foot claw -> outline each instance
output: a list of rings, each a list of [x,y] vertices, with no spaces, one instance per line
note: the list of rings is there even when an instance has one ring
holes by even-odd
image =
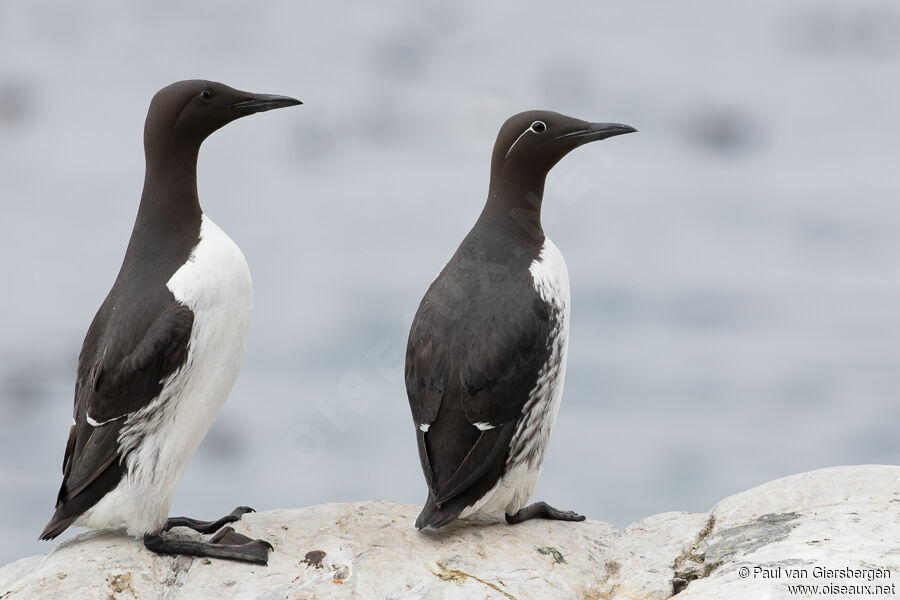
[[[235,516],[239,518],[244,514],[256,512],[252,507],[246,506],[238,506],[231,512],[229,516]]]
[[[268,560],[268,553],[274,550],[273,546],[265,540],[258,539],[242,547],[246,552],[246,557],[252,557],[253,560],[249,560],[247,561],[267,566]]]
[[[553,517],[559,520],[574,521],[582,521],[586,520],[586,517],[573,511],[564,511]]]

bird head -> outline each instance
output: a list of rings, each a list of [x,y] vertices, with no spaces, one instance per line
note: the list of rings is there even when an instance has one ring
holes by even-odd
[[[146,153],[171,150],[173,145],[196,150],[210,134],[234,120],[254,113],[301,104],[298,100],[284,96],[257,94],[241,91],[220,83],[202,80],[187,80],[174,83],[158,91],[151,101],[145,124],[145,149]]]
[[[495,173],[515,177],[524,174],[543,178],[556,163],[571,151],[583,144],[637,131],[633,127],[615,123],[590,123],[551,111],[533,110],[517,114],[509,118],[500,129],[493,152],[492,169]]]

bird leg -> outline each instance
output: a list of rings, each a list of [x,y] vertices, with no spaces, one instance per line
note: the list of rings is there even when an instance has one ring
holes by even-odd
[[[201,534],[209,534],[217,531],[223,526],[227,524],[232,523],[240,519],[242,515],[251,512],[256,512],[252,508],[245,506],[239,506],[229,514],[215,521],[202,521],[186,517],[169,517],[162,529],[163,532],[179,526],[187,527]]]
[[[225,559],[267,565],[268,552],[273,549],[272,544],[260,539],[255,540],[236,532],[231,526],[222,526],[237,521],[245,514],[255,510],[245,506],[240,506],[224,517],[215,521],[202,521],[185,517],[174,517],[168,519],[159,534],[149,534],[144,536],[144,544],[147,549],[159,554],[180,555]],[[202,534],[215,533],[207,542],[174,538],[162,534],[178,526],[188,527]]]
[[[146,549],[159,554],[196,556],[232,560],[262,565],[267,565],[268,552],[273,550],[272,544],[260,539],[254,540],[236,532],[230,527],[224,527],[207,542],[178,539],[174,539],[161,535],[145,535],[143,540]]]
[[[513,515],[506,514],[505,516],[507,523],[512,524],[520,523],[531,519],[540,518],[552,520],[569,521],[585,521],[585,516],[578,514],[573,511],[565,511],[556,509],[545,502],[537,502],[521,509]]]

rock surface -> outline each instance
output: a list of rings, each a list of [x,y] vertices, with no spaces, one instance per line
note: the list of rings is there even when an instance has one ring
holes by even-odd
[[[89,532],[63,543],[47,555],[25,558],[0,569],[0,600],[35,598],[67,599],[212,598],[324,600],[341,598],[450,600],[459,599],[557,599],[602,600],[684,598],[735,599],[796,598],[823,592],[790,593],[789,584],[861,586],[860,598],[900,598],[895,586],[900,573],[900,466],[832,467],[777,480],[725,499],[706,514],[667,513],[650,517],[621,530],[602,522],[569,523],[533,521],[522,524],[456,522],[438,532],[417,532],[412,526],[418,507],[384,502],[327,505],[246,515],[235,527],[240,533],[269,540],[276,547],[266,568],[218,560],[158,557],[119,532]],[[806,569],[806,579],[793,579],[794,570]],[[816,567],[845,570],[817,573]],[[853,593],[835,593],[831,597],[846,597]]]
[[[823,469],[776,480],[723,500],[714,507],[709,516],[711,526],[702,532],[694,546],[676,561],[676,586],[687,586],[677,598],[768,598],[847,597],[900,599],[900,467],[872,465]],[[866,571],[855,574],[847,569]]]

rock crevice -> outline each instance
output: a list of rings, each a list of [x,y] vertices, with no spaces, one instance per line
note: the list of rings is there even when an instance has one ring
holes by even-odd
[[[698,535],[696,541],[676,558],[673,565],[674,575],[672,582],[673,596],[678,594],[686,588],[692,581],[709,576],[721,563],[717,562],[706,562],[706,556],[707,546],[706,541],[712,532],[715,522],[715,514],[711,513],[703,528]]]

